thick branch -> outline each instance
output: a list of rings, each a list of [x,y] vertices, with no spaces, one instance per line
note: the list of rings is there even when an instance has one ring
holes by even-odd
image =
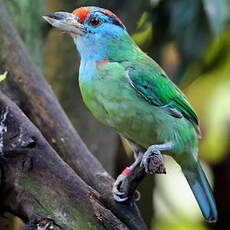
[[[92,229],[92,227],[98,229],[128,229],[125,225],[112,214],[110,210],[104,208],[98,199],[99,195],[84,182],[57,154],[37,129],[26,117],[18,107],[0,92],[1,129],[2,145],[0,161],[0,165],[3,173],[1,192],[1,207],[8,209],[20,216],[25,220],[31,219],[35,216],[44,216],[53,219],[60,229]]]
[[[31,61],[15,29],[12,24],[2,1],[0,0],[0,13],[1,17],[0,24],[0,54],[1,52],[0,63],[3,68],[9,71],[6,93],[17,102],[26,114],[36,125],[40,129],[42,133],[65,162],[88,184],[101,194],[100,200],[120,219],[131,229],[147,229],[135,206],[125,205],[114,202],[111,193],[113,180],[106,172],[101,165],[90,153],[76,132],[63,111],[53,93],[41,74]]]

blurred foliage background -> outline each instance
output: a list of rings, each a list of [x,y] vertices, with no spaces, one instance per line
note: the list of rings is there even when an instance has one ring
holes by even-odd
[[[49,12],[60,11],[70,11],[81,6],[93,5],[110,9],[122,19],[133,38],[141,48],[157,61],[165,70],[173,81],[181,87],[189,98],[193,106],[199,115],[203,137],[200,143],[200,156],[205,163],[205,169],[213,186],[219,212],[219,218],[217,224],[209,225],[204,222],[197,205],[177,165],[169,158],[165,158],[168,174],[164,176],[148,176],[142,183],[139,189],[143,195],[139,204],[142,213],[150,229],[159,230],[222,229],[230,229],[230,136],[230,1],[226,0],[64,0],[38,0],[34,1],[24,0],[5,0],[14,21],[34,61],[43,71],[50,84],[80,135],[92,152],[102,163],[105,168],[115,177],[131,160],[125,153],[122,142],[116,134],[106,127],[96,121],[88,111],[83,104],[78,87],[77,80],[79,64],[79,58],[70,37],[52,28],[42,20],[41,16]],[[0,221],[0,230],[15,230],[21,221],[7,214]]]

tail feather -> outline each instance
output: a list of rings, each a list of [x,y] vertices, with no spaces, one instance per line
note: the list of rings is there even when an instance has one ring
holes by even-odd
[[[191,169],[187,169],[183,168],[182,169],[183,172],[198,203],[203,215],[208,222],[216,222],[217,220],[217,211],[215,202],[211,188],[208,182],[204,172],[199,162],[196,162],[196,166]]]

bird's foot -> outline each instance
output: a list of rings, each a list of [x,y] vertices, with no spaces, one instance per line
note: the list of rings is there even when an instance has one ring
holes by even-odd
[[[125,193],[127,192],[121,191],[122,185],[125,181],[127,179],[127,175],[123,173],[121,173],[117,178],[113,186],[113,191],[112,189],[114,199],[118,202],[124,202],[129,199],[128,194]],[[128,169],[127,167],[126,169]]]
[[[139,201],[141,197],[140,192],[136,191],[135,192],[133,195],[134,196],[130,196],[129,186],[129,182],[127,178],[130,170],[129,168],[126,168],[117,178],[113,186],[113,190],[112,190],[115,201],[120,202],[124,202],[128,200],[132,200],[134,202]],[[126,174],[127,172],[128,174]]]
[[[166,174],[166,169],[164,165],[163,158],[163,157],[160,151],[163,150],[167,150],[171,149],[171,144],[169,143],[165,144],[159,145],[154,145],[150,146],[144,154],[141,162],[141,166],[144,166],[146,174],[147,173],[153,173],[162,174]]]
[[[143,153],[138,153],[140,154],[136,156],[135,161],[132,165],[123,170],[123,171],[117,178],[113,186],[113,191],[112,189],[114,199],[118,202],[124,202],[129,200],[131,202],[139,201],[141,196],[139,192],[135,190],[137,185],[136,178],[137,175],[141,176],[140,171],[140,163],[142,159],[143,155]]]

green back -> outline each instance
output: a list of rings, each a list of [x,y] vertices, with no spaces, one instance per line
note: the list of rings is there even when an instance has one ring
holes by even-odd
[[[127,70],[126,78],[127,77],[131,85],[143,99],[147,101],[155,106],[159,106],[163,108],[166,112],[175,117],[180,118],[184,117],[190,121],[193,125],[199,136],[200,134],[198,118],[195,112],[189,103],[186,97],[178,87],[169,79],[161,68],[155,63],[151,60],[148,59],[147,62],[142,64],[141,60],[134,62],[130,65],[126,62],[124,62],[125,67]]]

